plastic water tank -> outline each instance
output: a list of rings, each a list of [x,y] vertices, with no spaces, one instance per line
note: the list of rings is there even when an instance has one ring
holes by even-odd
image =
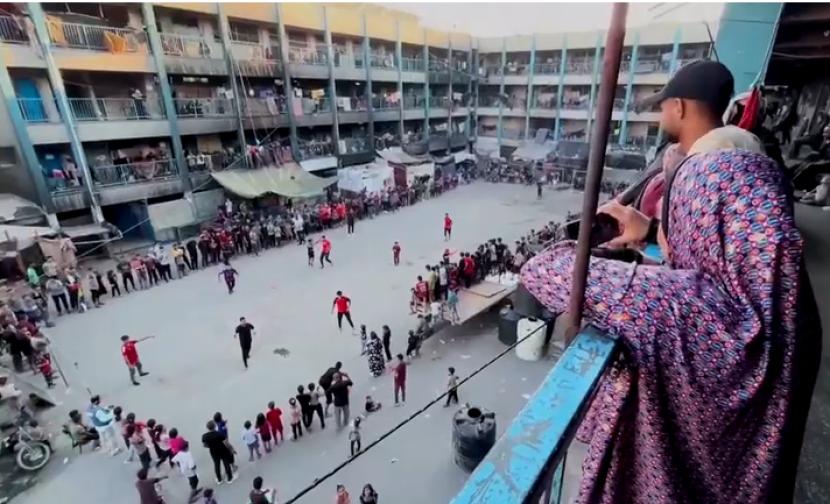
[[[507,346],[514,344],[517,340],[517,324],[522,315],[510,308],[505,308],[500,311],[499,316],[498,339]]]
[[[517,326],[517,338],[520,340],[532,333],[528,338],[517,345],[515,351],[518,358],[528,361],[536,361],[541,359],[544,354],[547,332],[545,329],[546,321],[539,319],[530,317],[519,319]]]
[[[496,426],[495,413],[480,407],[465,405],[454,414],[452,428],[452,441],[454,453],[454,460],[457,465],[469,472],[473,471],[478,464],[483,460],[496,441]]]

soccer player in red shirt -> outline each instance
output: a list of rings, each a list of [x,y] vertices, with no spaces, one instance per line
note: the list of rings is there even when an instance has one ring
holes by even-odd
[[[393,247],[392,246],[393,256],[393,262],[395,266],[398,266],[400,262],[400,256],[401,248],[399,244],[399,242],[395,241]]]
[[[342,294],[342,291],[337,291],[332,307],[332,311],[337,310],[338,329],[342,330],[342,319],[345,317],[354,331],[354,326],[350,314],[350,309],[351,299]]]
[[[141,385],[135,378],[136,369],[138,372],[139,376],[145,376],[149,374],[148,372],[143,372],[142,365],[137,352],[136,344],[154,337],[155,336],[148,336],[135,340],[130,339],[126,334],[120,337],[122,342],[121,352],[129,371],[131,382],[132,380],[133,385]]]
[[[331,243],[324,234],[320,239],[321,247],[321,252],[320,261],[321,269],[324,268],[324,260],[330,264],[333,264],[330,258],[331,247],[332,247]]]
[[[444,238],[446,242],[451,238],[452,226],[453,222],[448,213],[445,213],[444,222]]]

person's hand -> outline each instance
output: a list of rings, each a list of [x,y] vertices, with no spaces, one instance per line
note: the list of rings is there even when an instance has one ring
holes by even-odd
[[[630,206],[624,206],[615,201],[611,201],[603,205],[598,209],[598,213],[603,213],[611,216],[618,222],[621,230],[621,234],[607,242],[607,246],[611,247],[618,248],[644,241],[648,233],[650,224],[650,220],[647,216]]]

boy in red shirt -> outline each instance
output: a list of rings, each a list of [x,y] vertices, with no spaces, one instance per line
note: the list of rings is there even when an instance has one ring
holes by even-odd
[[[320,261],[321,269],[324,268],[324,260],[330,264],[333,262],[330,259],[331,246],[331,242],[327,239],[325,235],[323,235],[320,240],[321,246],[321,252]]]
[[[393,262],[395,266],[398,266],[400,262],[400,256],[401,248],[398,242],[396,240],[392,248],[393,254]]]
[[[354,326],[350,314],[350,298],[343,295],[342,291],[337,291],[332,307],[332,312],[336,307],[337,313],[338,328],[342,331],[342,319],[345,317],[354,331]]]
[[[284,440],[283,431],[283,426],[281,418],[282,414],[281,409],[275,407],[275,403],[272,401],[268,403],[268,410],[265,415],[266,416],[266,420],[270,427],[275,445]]]
[[[448,213],[445,213],[444,222],[444,238],[447,242],[451,237],[452,226],[453,222]]]
[[[135,378],[136,369],[138,372],[139,376],[145,376],[149,374],[148,372],[143,372],[142,365],[137,352],[136,344],[154,337],[155,336],[149,336],[136,340],[132,340],[126,335],[121,336],[122,345],[121,352],[129,371],[131,381],[135,385],[141,385]]]
[[[407,372],[407,366],[404,360],[404,356],[401,353],[396,355],[398,361],[393,368],[394,376],[394,388],[395,406],[399,406],[399,393],[400,395],[401,403],[405,403],[406,376]]]

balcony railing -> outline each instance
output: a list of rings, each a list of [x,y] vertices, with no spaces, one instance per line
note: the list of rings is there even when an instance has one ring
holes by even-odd
[[[337,67],[361,69],[365,67],[362,47],[357,47],[353,52],[349,53],[348,47],[336,44],[333,46],[334,50],[334,66]]]
[[[213,59],[220,59],[224,57],[221,47],[215,44],[211,44],[207,39],[196,36],[191,36],[167,33],[161,33],[160,35],[163,51],[165,55],[170,56],[190,58]]]
[[[542,109],[551,110],[556,109],[556,97],[551,96],[551,97],[542,98],[538,97],[534,100],[533,104],[534,108],[538,108]]]
[[[160,160],[152,160],[129,163],[130,164],[96,166],[91,168],[94,181],[98,186],[111,186],[171,179],[178,177],[178,170],[174,162],[170,158]]]
[[[316,140],[312,140],[308,141],[300,139],[298,141],[298,156],[300,161],[304,160],[329,156],[332,156],[334,152],[331,142]]]
[[[229,155],[224,153],[219,152],[212,154],[190,154],[186,156],[186,160],[189,172],[220,171],[232,166],[235,167],[243,167],[244,163],[236,163],[242,157],[238,154]]]
[[[606,372],[616,353],[617,343],[590,326],[580,332],[566,349],[546,378],[468,479],[465,485],[451,502],[455,504],[527,504],[532,503],[561,504],[565,462],[569,446],[602,376]]]
[[[401,70],[411,72],[424,72],[424,59],[420,58],[403,57],[401,63]]]
[[[166,117],[159,100],[155,100],[124,98],[68,98],[69,104],[74,119],[78,121],[110,121],[152,119],[162,119]]]
[[[372,68],[376,68],[395,69],[396,67],[394,54],[390,53],[370,53],[370,63]]]
[[[536,63],[534,66],[534,73],[537,75],[555,75],[560,73],[561,63],[557,61],[552,62],[542,63]]]
[[[403,106],[405,110],[420,109],[424,107],[424,96],[405,96],[403,99]]]
[[[616,110],[620,111],[625,109],[625,99],[623,98],[615,98],[613,102],[613,109]]]
[[[429,61],[429,71],[434,72],[447,71],[449,68],[449,63],[448,59],[442,58],[431,58]]]
[[[331,100],[327,97],[323,97],[316,99],[303,99],[303,113],[306,115],[311,115],[323,113],[329,113],[332,111],[331,104]]]
[[[21,43],[25,44],[29,43],[26,25],[26,19],[18,16],[0,16],[0,41],[7,43]]]
[[[353,137],[351,138],[341,138],[340,154],[354,154],[370,151],[370,146],[368,138],[358,137]]]
[[[49,122],[50,119],[46,110],[44,101],[40,98],[17,98],[19,108],[24,121],[31,123]]]
[[[443,96],[431,96],[429,100],[429,104],[430,108],[448,108],[450,103],[449,97]]]
[[[566,63],[566,72],[569,74],[591,74],[593,71],[593,59],[585,58],[581,59],[567,60]]]
[[[224,98],[178,98],[174,100],[178,117],[187,118],[212,118],[233,116],[236,112],[232,100]]]
[[[496,64],[481,64],[479,67],[479,74],[483,76],[499,76],[503,73],[503,69],[500,65]]]
[[[525,110],[527,106],[527,101],[525,97],[520,97],[518,98],[511,98],[506,101],[505,106],[505,110]]]
[[[244,106],[244,115],[254,117],[264,117],[275,116],[287,113],[287,106],[284,97],[273,97],[271,98],[248,98],[243,102]]]
[[[501,102],[500,98],[497,96],[479,96],[478,107],[494,107],[496,108],[500,106]]]
[[[524,138],[524,129],[503,128],[502,133],[502,138],[514,140],[519,140]]]
[[[525,62],[509,62],[505,67],[505,75],[528,75],[528,70],[529,64]]]
[[[97,51],[105,51],[113,53],[130,52],[147,52],[146,36],[143,31],[127,28],[120,28],[97,25],[64,22],[50,19],[47,23],[50,39],[53,45],[60,47],[64,47]]]
[[[290,45],[289,50],[289,63],[320,66],[324,66],[328,64],[328,57],[327,52],[324,46],[317,46],[313,48],[305,46]]]
[[[569,110],[587,110],[589,104],[588,97],[577,99],[566,99],[563,101],[562,108]]]
[[[377,97],[372,97],[372,106],[374,110],[381,110],[396,109],[400,106],[398,102],[394,102],[386,98],[381,96]]]

